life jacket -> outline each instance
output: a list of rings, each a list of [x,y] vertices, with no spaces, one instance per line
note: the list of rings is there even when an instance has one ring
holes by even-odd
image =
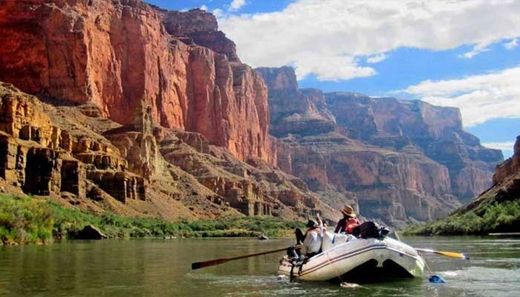
[[[357,218],[353,217],[349,217],[349,218],[345,220],[345,227],[344,229],[347,234],[352,234],[354,229],[355,228],[361,224],[359,220]]]

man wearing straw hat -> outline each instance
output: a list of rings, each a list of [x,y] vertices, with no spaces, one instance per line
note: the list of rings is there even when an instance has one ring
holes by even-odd
[[[350,205],[346,205],[341,211],[343,215],[343,218],[339,220],[337,224],[334,232],[337,233],[342,233],[344,232],[348,234],[352,234],[354,228],[360,225],[360,221],[357,218],[356,214],[354,210]]]

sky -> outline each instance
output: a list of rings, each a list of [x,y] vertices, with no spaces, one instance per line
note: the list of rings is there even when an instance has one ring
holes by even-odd
[[[277,67],[288,65],[295,68],[300,87],[311,87],[329,91],[344,91],[357,92],[373,96],[392,96],[402,99],[420,99],[436,105],[458,107],[461,111],[464,128],[480,138],[484,146],[501,149],[506,158],[510,156],[516,136],[520,135],[520,0],[291,0],[146,0],[165,9],[182,10],[201,8],[214,13],[218,18],[220,30],[236,43],[238,54],[244,62],[254,67]]]

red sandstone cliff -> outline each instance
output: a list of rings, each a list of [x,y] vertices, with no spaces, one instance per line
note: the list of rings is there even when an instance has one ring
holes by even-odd
[[[488,149],[480,145],[479,139],[463,130],[459,109],[435,106],[419,101],[401,101],[394,98],[380,98],[374,99],[363,95],[347,93],[332,93],[326,94],[328,106],[335,116],[339,125],[345,129],[348,136],[372,145],[399,151],[412,147],[417,149],[426,156],[436,162],[448,168],[452,193],[463,202],[467,201],[475,197],[491,185],[491,176],[496,165],[503,160],[500,150]]]
[[[458,113],[451,109],[441,109],[422,103],[406,103],[390,98],[378,100],[353,94],[324,94],[318,90],[299,90],[293,70],[286,67],[281,70],[264,68],[258,70],[270,87],[270,105],[267,100],[268,91],[262,77],[238,59],[233,42],[220,33],[214,16],[201,10],[185,12],[168,12],[135,0],[0,0],[0,35],[4,44],[0,49],[0,79],[59,106],[51,107],[9,86],[1,84],[0,177],[11,186],[30,194],[48,194],[71,198],[73,203],[84,203],[91,207],[115,208],[124,214],[146,214],[166,217],[215,216],[239,211],[247,215],[273,215],[291,218],[311,214],[317,209],[331,211],[316,198],[315,191],[329,204],[339,207],[347,201],[358,204],[365,216],[382,217],[392,224],[411,219],[425,220],[441,216],[458,204],[453,194],[466,199],[485,187],[492,163],[499,159],[498,152],[482,148],[474,137],[462,131]],[[274,169],[264,162],[274,163],[277,157],[277,165],[288,173],[298,175],[304,181]],[[268,137],[268,129],[280,140]],[[161,127],[151,127],[152,120]]]
[[[202,217],[207,218],[230,215],[277,216],[292,219],[313,215],[318,208],[329,218],[333,216],[329,206],[323,205],[301,180],[275,169],[259,159],[250,160],[251,164],[238,160],[225,149],[211,144],[201,134],[154,126],[150,107],[143,106],[135,112],[132,124],[123,126],[107,119],[98,116],[99,112],[93,104],[76,106],[54,106],[42,102],[36,97],[23,93],[11,85],[0,82],[0,191],[10,193],[49,196],[59,202],[72,204],[81,208],[101,212],[107,210],[124,215],[139,216],[156,216],[170,219]]]
[[[256,70],[264,79],[269,87],[269,107],[271,118],[270,134],[280,138],[292,133],[302,135],[307,134],[326,133],[334,130],[336,125],[335,120],[333,116],[326,107],[325,98],[321,92],[317,90],[311,90],[299,91],[296,78],[293,68],[288,67],[280,68],[257,68]]]
[[[348,93],[336,93],[324,94],[318,90],[298,90],[293,70],[287,67],[277,69],[265,68],[257,69],[268,85],[271,117],[271,133],[279,138],[277,142],[277,164],[283,170],[301,178],[329,204],[339,207],[346,202],[356,203],[363,214],[369,217],[378,217],[390,223],[397,224],[407,220],[428,220],[446,215],[463,201],[476,196],[490,185],[492,169],[501,159],[500,151],[483,148],[477,138],[463,131],[458,110],[433,106],[419,101],[402,101],[392,98],[373,99],[363,95]]]
[[[3,44],[0,48],[0,80],[12,83],[24,91],[50,99],[77,104],[92,102],[101,109],[102,115],[122,124],[132,123],[134,111],[143,101],[150,106],[154,121],[164,127],[181,129],[202,133],[211,143],[228,148],[231,153],[242,159],[252,158],[270,159],[268,131],[269,114],[267,104],[267,90],[261,78],[248,66],[240,63],[233,43],[218,30],[214,16],[198,9],[184,13],[163,11],[136,0],[105,1],[101,0],[26,0],[16,1],[2,0],[0,4],[0,34]]]

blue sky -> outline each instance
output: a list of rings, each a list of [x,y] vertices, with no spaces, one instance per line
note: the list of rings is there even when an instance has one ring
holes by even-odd
[[[520,130],[520,0],[493,1],[482,0],[456,1],[389,0],[385,1],[343,0],[192,0],[183,1],[150,0],[148,2],[168,9],[181,10],[199,7],[215,13],[219,20],[219,26],[237,45],[238,53],[242,60],[254,67],[291,65],[295,67],[301,87],[313,87],[328,91],[353,91],[375,96],[393,96],[404,99],[421,99],[436,105],[453,106],[461,109],[465,129],[478,136],[486,146],[502,149],[506,157],[511,156],[513,143]]]
[[[175,10],[188,10],[194,8],[200,8],[202,7],[209,11],[213,11],[217,9],[225,11],[229,10],[231,6],[232,0],[144,0],[147,2],[166,9]],[[290,0],[257,0],[255,1],[249,0],[247,1],[240,1],[236,1],[240,7],[236,10],[234,12],[242,14],[245,13],[251,14],[255,13],[279,11],[285,8],[290,3],[294,1]]]

